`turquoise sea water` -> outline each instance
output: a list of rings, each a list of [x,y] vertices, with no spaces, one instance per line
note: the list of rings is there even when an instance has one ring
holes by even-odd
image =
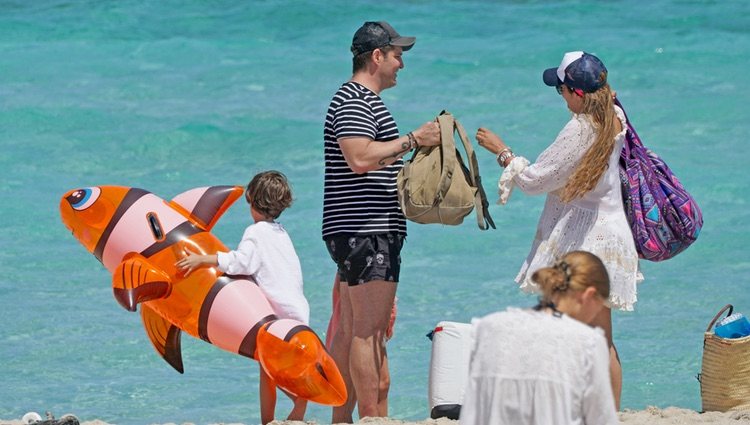
[[[703,331],[714,314],[727,303],[750,315],[748,243],[750,239],[747,159],[750,155],[747,70],[750,53],[750,3],[742,1],[449,1],[269,1],[117,1],[0,1],[0,212],[0,418],[18,418],[29,410],[76,413],[83,420],[98,418],[121,425],[163,422],[259,422],[256,363],[187,336],[183,337],[184,376],[175,372],[153,351],[137,315],[123,310],[112,298],[109,273],[65,229],[58,216],[59,197],[69,189],[91,185],[114,184],[145,188],[167,199],[196,186],[245,183],[257,170],[278,169],[290,176],[297,202],[280,218],[292,236],[302,262],[313,328],[323,335],[330,311],[330,291],[334,269],[320,239],[323,164],[322,123],[330,96],[351,73],[349,42],[362,21],[388,19],[402,34],[418,36],[416,47],[405,55],[398,86],[382,94],[404,133],[447,108],[473,133],[479,125],[496,129],[517,152],[533,158],[552,140],[569,116],[560,97],[540,82],[542,69],[557,65],[564,51],[582,49],[599,55],[610,69],[610,80],[644,141],[665,159],[702,206],[706,225],[697,243],[677,258],[661,263],[641,263],[645,275],[635,312],[614,314],[615,335],[624,369],[623,408],[676,406],[700,410],[699,374]],[[459,227],[410,225],[405,249],[396,337],[388,344],[392,371],[391,417],[420,420],[428,416],[427,387],[430,343],[424,335],[440,320],[465,321],[513,305],[533,305],[535,298],[521,294],[512,281],[530,245],[544,198],[516,193],[507,206],[491,206],[498,230],[479,232],[472,217]],[[248,220],[246,207],[237,203],[213,230],[230,248],[236,245]],[[499,169],[487,152],[479,152],[480,170],[493,203]],[[307,418],[324,423],[330,419],[330,409],[311,405]],[[285,414],[290,405],[282,400],[277,412]]]

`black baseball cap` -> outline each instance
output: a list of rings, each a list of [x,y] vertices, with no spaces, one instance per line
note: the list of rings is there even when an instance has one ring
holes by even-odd
[[[574,52],[567,52],[564,56],[561,63],[558,67],[545,70],[543,74],[543,80],[546,85],[551,86],[556,86],[564,84],[575,89],[580,89],[586,92],[591,93],[596,91],[607,83],[607,69],[600,59],[593,55],[582,51],[576,51]]]
[[[402,47],[403,51],[407,51],[415,44],[416,37],[406,37],[400,36],[396,30],[384,20],[378,22],[366,22],[355,32],[351,47],[351,51],[354,56],[390,45]]]

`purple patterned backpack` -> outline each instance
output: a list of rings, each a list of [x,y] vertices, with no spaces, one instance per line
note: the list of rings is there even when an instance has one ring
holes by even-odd
[[[684,250],[696,240],[703,224],[702,213],[695,201],[685,189],[663,160],[644,146],[626,115],[628,129],[626,135],[620,160],[620,174],[625,211],[640,258],[652,261],[661,261],[671,258]],[[625,110],[616,98],[614,103]]]

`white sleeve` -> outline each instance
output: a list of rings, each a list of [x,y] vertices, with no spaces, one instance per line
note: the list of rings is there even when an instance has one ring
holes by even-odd
[[[217,252],[217,257],[218,269],[230,275],[252,275],[256,274],[260,267],[261,261],[258,251],[256,242],[253,236],[252,225],[246,229],[246,230],[236,250],[228,252]]]
[[[517,186],[525,193],[533,195],[555,191],[563,187],[592,143],[594,134],[590,125],[583,116],[576,116],[568,122],[551,145],[540,154],[535,163],[529,165],[529,161],[522,157],[518,157],[512,160],[501,176],[499,183],[501,199],[500,203],[505,203],[513,186]]]
[[[590,368],[587,375],[587,386],[584,390],[583,403],[584,424],[595,424],[612,425],[619,424],[612,391],[609,368],[609,351],[606,340],[603,335],[597,334],[591,345],[591,352],[589,358],[591,359]]]

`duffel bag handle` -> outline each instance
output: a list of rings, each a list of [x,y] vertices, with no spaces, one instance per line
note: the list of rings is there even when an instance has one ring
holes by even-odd
[[[705,332],[709,332],[712,328],[721,315],[728,309],[727,317],[731,315],[733,311],[733,306],[730,304],[728,304],[720,310],[715,316],[709,324]]]

